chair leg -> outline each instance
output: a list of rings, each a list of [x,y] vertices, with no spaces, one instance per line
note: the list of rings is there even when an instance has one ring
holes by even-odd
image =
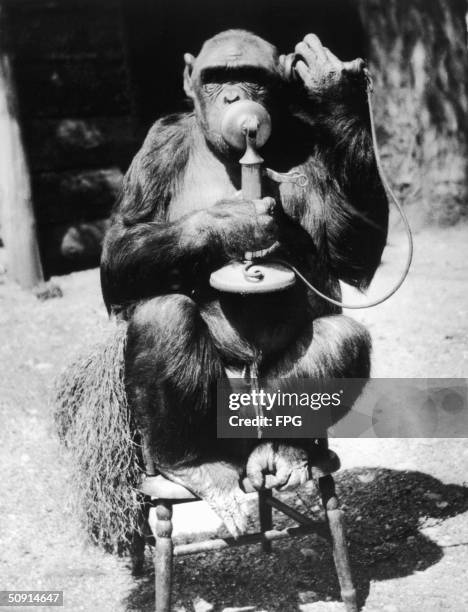
[[[171,604],[172,568],[173,553],[172,530],[172,503],[162,500],[157,500],[155,509],[156,511],[155,534],[156,544],[154,552],[155,582],[155,612],[170,612]]]
[[[341,596],[347,612],[358,612],[356,593],[352,579],[349,559],[346,541],[343,514],[339,506],[337,495],[336,497],[334,478],[330,475],[319,478],[319,487],[327,517],[332,539],[333,551],[333,555],[341,592]]]
[[[259,511],[260,528],[261,534],[272,529],[272,507],[266,503],[266,499],[272,497],[272,491],[270,490],[259,491],[258,497]],[[263,552],[267,553],[271,553],[272,549],[272,542],[262,538],[261,547]]]

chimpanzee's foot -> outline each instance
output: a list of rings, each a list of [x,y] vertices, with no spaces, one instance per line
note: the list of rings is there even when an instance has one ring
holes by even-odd
[[[246,532],[248,519],[246,503],[247,499],[246,494],[240,489],[240,475],[242,470],[233,464],[223,461],[209,462],[195,466],[166,469],[161,470],[163,474],[173,481],[187,488],[200,498],[208,503],[213,510],[222,520],[232,536],[236,538]]]
[[[274,442],[268,441],[260,444],[252,451],[247,462],[246,472],[249,479],[254,487],[258,490],[265,488],[270,489],[275,488],[281,491],[294,489],[306,483],[310,476],[309,453],[304,449],[285,442]]]

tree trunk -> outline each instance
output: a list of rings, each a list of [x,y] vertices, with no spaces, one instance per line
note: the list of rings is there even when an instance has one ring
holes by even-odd
[[[22,142],[17,114],[15,94],[9,59],[0,47],[0,190],[2,226],[2,237],[5,244],[7,256],[7,269],[9,277],[26,289],[31,289],[43,281],[43,274],[36,235],[36,229],[31,196],[30,178]],[[2,17],[0,4],[0,27]]]
[[[454,224],[467,210],[467,195],[468,174],[467,163],[468,57],[466,41],[466,0],[356,0],[364,27],[369,37],[368,57],[375,84],[375,109],[384,163],[390,179],[406,204],[417,203],[425,219],[444,224]]]

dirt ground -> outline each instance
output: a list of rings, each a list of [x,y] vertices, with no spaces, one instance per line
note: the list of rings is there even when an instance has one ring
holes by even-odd
[[[127,610],[150,611],[154,594],[150,558],[144,578],[133,579],[126,560],[109,555],[86,543],[69,505],[69,471],[66,457],[61,452],[52,426],[50,398],[53,381],[60,369],[79,351],[90,344],[107,321],[99,293],[98,272],[93,270],[58,278],[64,297],[42,302],[5,282],[0,284],[1,448],[0,531],[0,589],[63,589],[65,610],[115,612]],[[468,448],[465,439],[334,439],[331,446],[341,454],[343,467],[336,479],[346,513],[353,569],[363,612],[403,612],[468,611],[468,490],[467,486]],[[355,315],[369,326],[374,340],[374,377],[468,377],[468,227],[461,227],[419,231],[415,237],[415,261],[409,278],[398,294],[382,306]],[[328,612],[342,610],[329,545],[311,536],[288,543],[276,544],[271,555],[260,555],[256,546],[180,559],[175,562],[174,611],[183,612],[231,611]],[[404,240],[398,235],[392,238],[371,293],[375,296],[395,279],[404,258]],[[321,514],[314,491],[307,488],[289,496],[289,501],[312,516]],[[176,515],[177,531],[188,531],[208,520],[199,511]]]

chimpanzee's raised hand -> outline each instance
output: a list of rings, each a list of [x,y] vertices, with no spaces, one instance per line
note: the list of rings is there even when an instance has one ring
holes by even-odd
[[[295,46],[295,52],[286,56],[282,55],[280,59],[285,74],[289,79],[293,69],[301,80],[308,95],[312,97],[333,97],[345,95],[348,90],[354,87],[364,79],[364,69],[366,65],[364,59],[358,58],[350,62],[342,62],[327,48],[323,46],[319,38],[314,34],[309,34]]]

